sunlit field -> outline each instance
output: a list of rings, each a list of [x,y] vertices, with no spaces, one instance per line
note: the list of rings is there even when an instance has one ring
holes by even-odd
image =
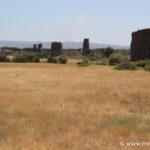
[[[79,67],[75,64],[66,64],[68,65],[42,63],[38,64],[33,64],[29,63],[25,64],[5,63],[1,63],[0,66],[0,150],[142,150],[150,150],[150,145],[131,146],[127,146],[125,142],[150,142],[150,73],[142,70],[132,71],[119,71],[115,70],[111,67],[106,66],[92,65],[88,67]]]

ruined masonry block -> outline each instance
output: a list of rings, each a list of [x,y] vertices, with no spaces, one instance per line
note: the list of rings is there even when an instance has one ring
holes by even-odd
[[[145,59],[150,59],[150,29],[142,29],[144,30],[139,30],[135,32],[132,33],[131,51],[131,60],[134,61]]]
[[[42,44],[40,44],[42,43],[38,44],[38,50],[41,50],[42,48]]]
[[[51,55],[53,56],[57,56],[62,54],[62,48],[63,46],[61,42],[52,42],[51,45]]]
[[[86,55],[90,52],[90,48],[89,39],[84,39],[83,46],[83,55]]]

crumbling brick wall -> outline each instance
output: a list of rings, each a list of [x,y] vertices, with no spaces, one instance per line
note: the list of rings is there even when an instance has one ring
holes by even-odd
[[[139,30],[135,32],[132,33],[131,51],[131,60],[134,61],[145,59],[150,59],[150,29],[142,29],[144,30]]]

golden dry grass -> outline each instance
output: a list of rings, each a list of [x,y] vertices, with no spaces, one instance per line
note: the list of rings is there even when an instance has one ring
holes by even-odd
[[[150,149],[150,146],[145,146],[141,147],[135,146],[120,146],[120,141],[137,141],[150,142],[150,73],[141,70],[135,71],[118,71],[114,70],[110,67],[102,66],[78,67],[72,64],[65,65],[53,64],[23,64],[5,63],[0,65],[0,150],[138,150],[146,150]]]

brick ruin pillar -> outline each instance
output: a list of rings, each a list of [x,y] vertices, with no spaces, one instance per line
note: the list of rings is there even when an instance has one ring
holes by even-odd
[[[90,48],[89,39],[84,39],[83,46],[83,55],[86,55],[90,53]]]
[[[41,43],[39,44],[34,44],[33,47],[33,52],[38,53],[36,52],[41,52],[42,48],[42,44]]]
[[[62,54],[62,50],[63,46],[61,42],[52,42],[51,45],[51,55],[56,57],[57,56]]]
[[[38,44],[38,51],[41,51],[42,49],[42,44],[40,44],[42,43]]]
[[[150,59],[150,29],[142,29],[144,30],[139,30],[135,32],[132,33],[131,51],[131,60],[134,61],[145,59]]]
[[[36,52],[37,50],[37,44],[34,44],[33,47],[33,52]]]

